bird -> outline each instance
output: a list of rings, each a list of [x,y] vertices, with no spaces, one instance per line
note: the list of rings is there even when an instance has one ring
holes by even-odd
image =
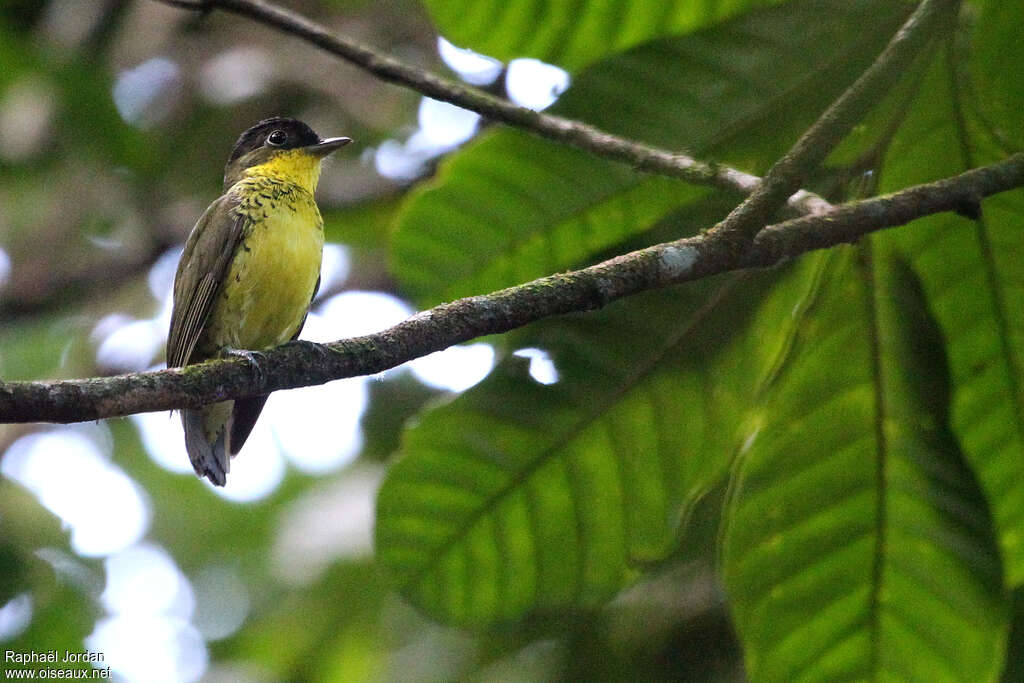
[[[320,138],[309,125],[292,117],[272,117],[260,121],[239,135],[225,167],[223,193],[204,211],[189,235],[175,274],[172,313],[166,349],[167,367],[182,367],[216,358],[242,356],[259,367],[260,352],[297,339],[319,285],[324,234],[322,218],[314,197],[324,158],[352,141],[347,137]],[[197,475],[217,486],[225,486],[231,458],[239,452],[252,430],[269,395],[263,395],[181,410],[186,450]]]

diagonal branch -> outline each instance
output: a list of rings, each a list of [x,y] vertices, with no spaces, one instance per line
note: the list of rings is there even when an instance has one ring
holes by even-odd
[[[1024,154],[1017,154],[1001,162],[886,196],[837,206],[827,215],[803,216],[761,230],[747,251],[739,257],[716,247],[710,233],[644,248],[577,271],[553,275],[483,296],[465,298],[424,311],[385,331],[323,345],[291,344],[266,352],[267,363],[258,374],[243,359],[220,360],[183,368],[91,379],[38,382],[0,383],[0,422],[75,422],[144,412],[190,407],[284,389],[320,384],[336,379],[376,373],[476,337],[505,332],[549,316],[594,309],[640,292],[739,269],[770,266],[809,251],[854,241],[871,232],[903,224],[927,215],[978,207],[984,197],[1024,186]]]
[[[727,166],[700,161],[685,154],[669,151],[617,136],[581,122],[521,107],[477,88],[450,80],[393,58],[358,42],[335,34],[325,27],[297,13],[264,0],[157,0],[172,6],[201,11],[220,9],[246,17],[306,41],[382,79],[411,89],[431,98],[447,102],[494,120],[527,130],[554,141],[571,145],[600,157],[626,163],[638,170],[678,178],[694,184],[712,186],[745,196],[751,194],[761,181],[759,177]],[[823,213],[831,208],[829,202],[810,192],[795,187],[788,201],[790,208],[800,214]]]
[[[959,5],[959,0],[923,0],[868,69],[839,96],[783,157],[776,162],[753,192],[708,234],[736,254],[744,251],[762,227],[819,166],[833,149],[870,110],[873,106],[887,95],[890,88],[936,35],[943,22],[951,25],[950,21]]]

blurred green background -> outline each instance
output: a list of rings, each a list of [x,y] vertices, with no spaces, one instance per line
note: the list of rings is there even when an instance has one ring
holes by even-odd
[[[982,220],[944,214],[763,272],[733,274],[628,299],[597,312],[566,316],[428,356],[384,374],[275,394],[222,490],[198,481],[188,463],[177,418],[159,413],[71,426],[0,425],[0,643],[8,652],[101,651],[117,678],[135,681],[444,681],[1023,680],[1024,396],[1024,192],[986,199]],[[183,240],[206,205],[221,193],[223,165],[239,133],[262,118],[279,114],[307,120],[319,134],[356,139],[325,166],[318,195],[327,231],[323,283],[302,337],[320,342],[380,330],[438,302],[490,291],[705,229],[738,201],[721,191],[642,174],[384,83],[289,36],[223,12],[191,13],[150,0],[10,0],[0,7],[0,376],[5,380],[82,377],[160,367],[169,315],[168,294]],[[914,6],[887,0],[616,0],[294,0],[284,4],[339,32],[412,64],[631,138],[762,173],[876,56]],[[1024,149],[1022,6],[974,0],[960,9],[807,184],[833,202],[945,177]]]
[[[204,485],[188,469],[177,418],[156,414],[75,426],[0,426],[1,642],[9,651],[94,650],[125,680],[402,680],[540,680],[608,666],[622,674],[637,660],[654,670],[739,671],[738,651],[706,563],[667,570],[645,591],[626,595],[600,619],[574,615],[478,633],[437,625],[404,601],[372,556],[373,506],[384,463],[397,447],[401,426],[423,406],[477,382],[494,364],[492,347],[480,343],[401,371],[275,397],[224,492]],[[318,195],[328,234],[324,286],[303,337],[324,340],[384,328],[411,313],[386,264],[394,210],[413,184],[432,174],[435,159],[475,133],[478,117],[385,84],[292,38],[223,13],[202,16],[149,1],[16,0],[0,8],[0,372],[5,380],[92,376],[159,366],[167,321],[167,296],[181,244],[204,206],[220,193],[222,167],[238,133],[262,117],[285,114],[306,120],[322,135],[349,135],[357,143],[326,167]],[[504,65],[444,46],[449,64],[439,54],[438,32],[424,7],[414,0],[372,1],[290,2],[315,20],[413,63],[506,92]],[[527,62],[518,73],[517,99],[533,107],[547,106],[570,80],[561,69]],[[698,638],[679,662],[676,643]]]

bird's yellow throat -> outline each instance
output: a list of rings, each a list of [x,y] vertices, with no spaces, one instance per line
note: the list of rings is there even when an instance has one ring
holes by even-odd
[[[242,175],[247,178],[260,177],[296,185],[306,190],[311,194],[315,192],[321,172],[321,159],[313,156],[301,149],[294,149],[277,154],[267,162],[247,168]]]

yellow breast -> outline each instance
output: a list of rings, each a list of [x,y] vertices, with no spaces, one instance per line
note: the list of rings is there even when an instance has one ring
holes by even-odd
[[[295,185],[264,179],[248,179],[238,182],[232,190],[240,197],[239,212],[248,217],[248,226],[228,272],[226,281],[209,319],[208,334],[213,344],[239,349],[262,350],[287,342],[295,335],[306,314],[319,276],[324,238],[322,219],[310,192]]]

